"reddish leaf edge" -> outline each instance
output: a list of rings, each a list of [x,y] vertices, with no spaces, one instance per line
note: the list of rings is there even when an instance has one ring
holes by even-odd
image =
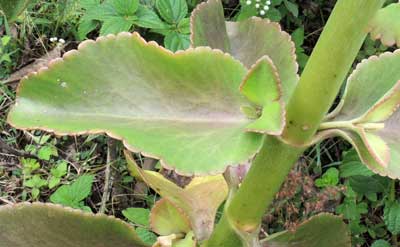
[[[260,58],[252,65],[247,74],[242,81],[240,85],[240,91],[242,91],[242,89],[247,82],[249,77],[251,76],[255,68],[257,68],[258,64],[265,60],[266,61],[270,64],[273,69],[273,72],[274,78],[277,83],[279,93],[278,97],[271,102],[278,102],[280,105],[282,110],[281,112],[281,116],[282,122],[279,130],[277,131],[261,131],[256,129],[246,128],[246,131],[251,132],[270,135],[274,135],[278,136],[282,134],[284,129],[286,125],[286,106],[282,96],[283,96],[283,93],[281,80],[277,69],[272,60],[268,55],[265,55]]]
[[[209,47],[202,47],[190,48],[186,50],[173,52],[161,46],[153,40],[148,42],[136,32],[131,33],[127,32],[122,32],[116,35],[112,34],[98,37],[96,40],[86,40],[79,44],[78,48],[64,53],[62,57],[51,60],[46,67],[42,67],[36,72],[31,72],[20,81],[16,90],[16,103],[11,107],[10,112],[17,106],[19,102],[18,98],[21,89],[29,78],[39,75],[57,64],[62,63],[64,60],[73,58],[79,54],[81,50],[96,43],[105,41],[107,40],[128,37],[134,38],[145,45],[158,49],[166,55],[178,57],[187,54],[185,53],[200,52],[210,52],[222,56],[226,59],[230,59],[246,68],[243,63],[236,59],[231,55],[218,49],[213,49]],[[182,176],[200,176],[217,175],[221,174],[229,167],[236,167],[253,159],[259,152],[262,145],[254,152],[254,154],[242,161],[232,164],[226,164],[224,169],[221,169],[213,171],[198,173],[190,173],[182,171],[167,163],[163,157],[147,152],[129,144],[125,138],[116,134],[111,131],[107,131],[102,129],[96,129],[74,132],[63,132],[45,126],[21,127],[13,122],[9,114],[7,117],[7,121],[12,127],[26,131],[33,130],[41,130],[59,136],[73,136],[93,134],[104,134],[114,139],[121,141],[128,150],[135,153],[139,153],[145,156],[159,160],[161,165],[165,168],[173,171]]]

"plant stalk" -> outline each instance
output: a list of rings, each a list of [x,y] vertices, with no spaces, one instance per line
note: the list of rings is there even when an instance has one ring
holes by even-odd
[[[253,163],[249,172],[231,202],[226,205],[224,215],[208,242],[204,243],[202,246],[216,247],[220,246],[239,247],[247,246],[246,243],[240,241],[242,233],[258,233],[259,226],[266,209],[270,206],[274,198],[295,162],[305,149],[305,143],[310,141],[333,102],[367,34],[365,30],[369,21],[382,6],[385,0],[339,0],[336,5],[302,75],[299,83],[287,107],[287,123],[283,136],[284,142],[268,135],[263,146]]]

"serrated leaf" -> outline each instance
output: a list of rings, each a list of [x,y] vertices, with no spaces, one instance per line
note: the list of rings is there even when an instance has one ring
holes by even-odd
[[[88,33],[89,33],[95,29],[97,28],[98,22],[94,20],[88,20],[81,18],[81,21],[80,21],[77,34],[80,40],[82,40],[86,38]]]
[[[322,177],[315,180],[315,185],[318,187],[323,188],[331,186],[335,186],[338,184],[339,180],[339,171],[335,168],[329,168],[322,176]]]
[[[43,179],[42,178],[40,175],[34,175],[33,177],[29,179],[24,182],[24,186],[26,186],[32,188],[40,188],[46,185],[47,185],[47,181]]]
[[[105,20],[104,21],[101,27],[100,32],[100,36],[104,36],[108,34],[116,34],[120,32],[127,31],[129,31],[135,22],[135,20],[130,18],[126,18],[121,16],[113,16],[115,17],[110,17]]]
[[[36,203],[32,204],[25,203],[12,206],[4,206],[0,207],[0,238],[2,247],[52,247],[56,246],[71,247],[115,246],[122,247],[145,247],[149,246],[140,240],[137,234],[131,226],[124,222],[115,218],[106,215],[83,213],[80,211],[49,204]]]
[[[182,210],[178,208],[166,199],[161,199],[155,204],[151,211],[150,224],[153,231],[160,235],[165,236],[173,234],[184,233],[188,233],[191,229],[189,220],[185,214]]]
[[[149,226],[150,211],[149,209],[141,208],[128,208],[124,210],[123,209],[122,213],[127,219],[133,223],[147,227]]]
[[[48,184],[49,189],[51,189],[58,185],[60,183],[61,179],[57,177],[51,177]]]
[[[52,155],[53,156],[58,156],[58,152],[56,147],[50,145],[46,145],[42,147],[38,150],[38,156],[40,159],[49,161]]]
[[[83,200],[90,195],[91,191],[92,184],[95,176],[89,175],[83,175],[78,178],[70,185],[64,185],[57,189],[50,197],[51,202],[68,206],[75,208],[80,208],[79,203]]]
[[[183,189],[165,178],[159,173],[151,171],[143,170],[136,166],[137,171],[142,177],[142,178],[147,184],[164,198],[173,203],[174,205],[183,210],[190,220],[190,223],[195,234],[197,240],[202,240],[207,239],[210,235],[214,226],[215,215],[220,204],[226,199],[228,191],[227,185],[222,175],[202,177],[196,177]]]
[[[385,240],[376,240],[378,241],[374,241],[374,243],[370,246],[373,247],[392,247],[389,242],[388,242]]]
[[[351,247],[351,242],[350,235],[346,225],[341,219],[342,218],[332,215],[326,214],[322,214],[313,217],[301,224],[293,231],[287,231],[274,234],[262,241],[262,247],[277,247],[279,246],[292,247]]]
[[[188,7],[186,1],[187,0],[156,0],[156,7],[158,11],[164,20],[171,24],[177,24],[187,15],[188,11]]]
[[[373,39],[380,39],[385,46],[391,46],[397,44],[398,47],[400,47],[400,3],[393,3],[382,9],[378,11],[376,15],[371,21],[369,25],[369,30]]]
[[[384,221],[388,229],[392,234],[396,235],[400,233],[400,203],[396,202],[392,202],[394,203],[389,203],[385,205],[384,214]]]
[[[347,178],[353,176],[360,176],[358,175],[365,176],[369,177],[375,174],[370,170],[360,161],[354,161],[352,162],[345,163],[340,166],[340,177],[345,178]]]
[[[336,211],[338,214],[342,214],[344,218],[349,220],[358,221],[360,220],[362,214],[368,213],[368,205],[364,202],[358,203],[352,198],[346,198],[343,203],[336,207]]]
[[[35,128],[54,131],[58,134],[106,133],[113,137],[123,140],[125,146],[133,151],[141,151],[152,157],[161,159],[162,164],[184,174],[206,174],[212,172],[223,172],[228,165],[236,165],[244,162],[255,155],[263,141],[264,136],[254,133],[248,133],[243,130],[251,121],[240,110],[241,105],[245,105],[249,102],[241,95],[238,88],[247,70],[240,63],[228,55],[208,48],[199,48],[185,51],[174,54],[153,43],[147,43],[137,34],[123,33],[117,36],[101,37],[98,42],[86,41],[80,47],[79,51],[69,52],[63,60],[53,63],[50,68],[26,79],[21,82],[17,98],[17,103],[10,112],[8,120],[13,126],[24,129]]]
[[[54,176],[58,178],[60,178],[67,174],[67,167],[68,169],[67,162],[65,161],[63,161],[50,170],[50,173]]]
[[[349,178],[349,183],[354,191],[361,195],[363,195],[371,193],[377,193],[384,192],[389,186],[389,179],[376,175],[374,176],[369,177],[363,176],[353,176]]]
[[[139,6],[139,0],[113,0],[111,1],[118,14],[120,14],[122,16],[130,16],[134,15],[137,10]]]
[[[166,48],[174,52],[180,50],[184,50],[190,47],[190,39],[189,35],[177,33],[178,32],[171,32],[167,34],[164,39],[164,44]]]
[[[192,13],[191,21],[192,25],[192,31],[191,42],[193,47],[202,46],[209,46],[213,48],[222,50],[231,54],[249,68],[254,64],[262,57],[266,55],[271,58],[278,71],[282,84],[283,100],[287,103],[298,81],[298,76],[297,74],[298,66],[296,62],[295,45],[291,40],[290,35],[282,31],[278,23],[273,23],[266,19],[256,18],[255,17],[238,22],[225,22],[221,2],[217,0],[210,0],[207,2],[199,5]]]
[[[140,5],[136,13],[137,18],[138,18],[135,22],[135,24],[141,27],[155,29],[165,29],[169,26],[165,24],[154,11],[142,5]]]

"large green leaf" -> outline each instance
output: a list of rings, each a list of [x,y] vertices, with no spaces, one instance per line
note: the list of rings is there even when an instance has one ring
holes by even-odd
[[[227,197],[228,187],[222,175],[201,177],[196,177],[183,189],[165,178],[159,173],[140,169],[136,164],[132,164],[136,171],[148,185],[164,198],[172,203],[176,207],[182,210],[185,215],[189,218],[191,226],[196,236],[197,240],[203,240],[208,238],[213,230],[216,213],[218,208]],[[155,230],[159,231],[160,227],[156,227]],[[131,159],[127,153],[127,159]]]
[[[295,46],[291,39],[290,35],[282,31],[278,23],[273,23],[268,20],[254,17],[240,22],[225,22],[223,10],[220,0],[209,0],[208,2],[201,4],[192,12],[191,21],[192,32],[191,41],[193,47],[204,46],[209,46],[231,54],[249,68],[265,55],[270,57],[277,69],[282,82],[283,100],[287,103],[298,81],[298,66],[296,62]]]
[[[159,46],[155,42],[146,43],[138,34],[122,33],[116,36],[101,37],[96,41],[85,41],[78,47],[79,51],[67,52],[63,59],[54,60],[49,66],[21,81],[16,102],[8,117],[9,123],[20,129],[42,129],[62,135],[68,135],[106,132],[109,136],[122,140],[127,148],[161,160],[163,165],[184,174],[202,174],[221,172],[229,165],[236,165],[244,162],[255,155],[263,141],[263,136],[255,133],[244,132],[245,128],[251,121],[240,110],[241,106],[249,102],[239,93],[239,86],[246,73],[246,69],[237,61],[227,54],[204,47],[173,53]]]
[[[335,216],[328,214],[321,214],[311,218],[297,227],[294,231],[286,231],[275,234],[262,241],[264,247],[339,247],[351,247],[351,241],[348,229],[340,217]]]
[[[344,137],[354,145],[362,161],[372,170],[382,175],[394,178],[400,178],[400,113],[399,109],[400,101],[400,49],[392,53],[386,53],[378,57],[374,56],[358,65],[354,72],[350,75],[342,102],[329,118],[328,122],[321,125],[322,129],[328,129],[327,133],[321,133],[321,135],[330,135],[336,133]],[[340,129],[335,132],[334,128]]]
[[[391,46],[397,44],[398,47],[400,47],[400,3],[393,3],[382,9],[378,12],[371,22],[369,26],[369,30],[373,39],[380,39],[385,46]]]
[[[35,203],[31,204],[26,203],[0,207],[0,247],[53,247],[57,246],[68,247],[111,247],[115,246],[122,247],[143,247],[148,246],[140,240],[132,227],[128,224],[111,216],[101,215],[97,215],[59,206],[51,204]]]

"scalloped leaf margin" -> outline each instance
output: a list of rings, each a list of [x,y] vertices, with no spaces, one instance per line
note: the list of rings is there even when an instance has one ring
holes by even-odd
[[[10,206],[0,206],[0,238],[2,247],[52,247],[56,246],[71,247],[88,247],[97,246],[110,247],[114,246],[123,247],[148,247],[139,238],[132,226],[123,221],[110,216],[97,214],[97,215],[53,204],[37,203],[23,203]]]
[[[400,2],[391,4],[380,10],[378,12],[369,25],[368,30],[371,34],[371,38],[375,40],[379,39],[384,45],[389,46],[397,45],[397,47],[400,47]]]
[[[54,60],[49,64],[49,68],[44,68],[22,80],[18,89],[17,100],[8,117],[8,122],[16,128],[25,129],[41,129],[61,135],[72,135],[102,133],[123,141],[125,146],[132,151],[142,153],[147,156],[160,159],[163,166],[185,175],[200,175],[221,173],[230,165],[234,166],[248,161],[257,153],[263,142],[263,135],[244,131],[246,127],[251,121],[240,111],[240,107],[248,102],[239,92],[239,87],[247,71],[241,63],[220,51],[204,47],[173,53],[159,46],[154,42],[147,43],[138,34],[122,33],[116,36],[110,35],[81,43],[78,49],[65,54],[63,58]]]

